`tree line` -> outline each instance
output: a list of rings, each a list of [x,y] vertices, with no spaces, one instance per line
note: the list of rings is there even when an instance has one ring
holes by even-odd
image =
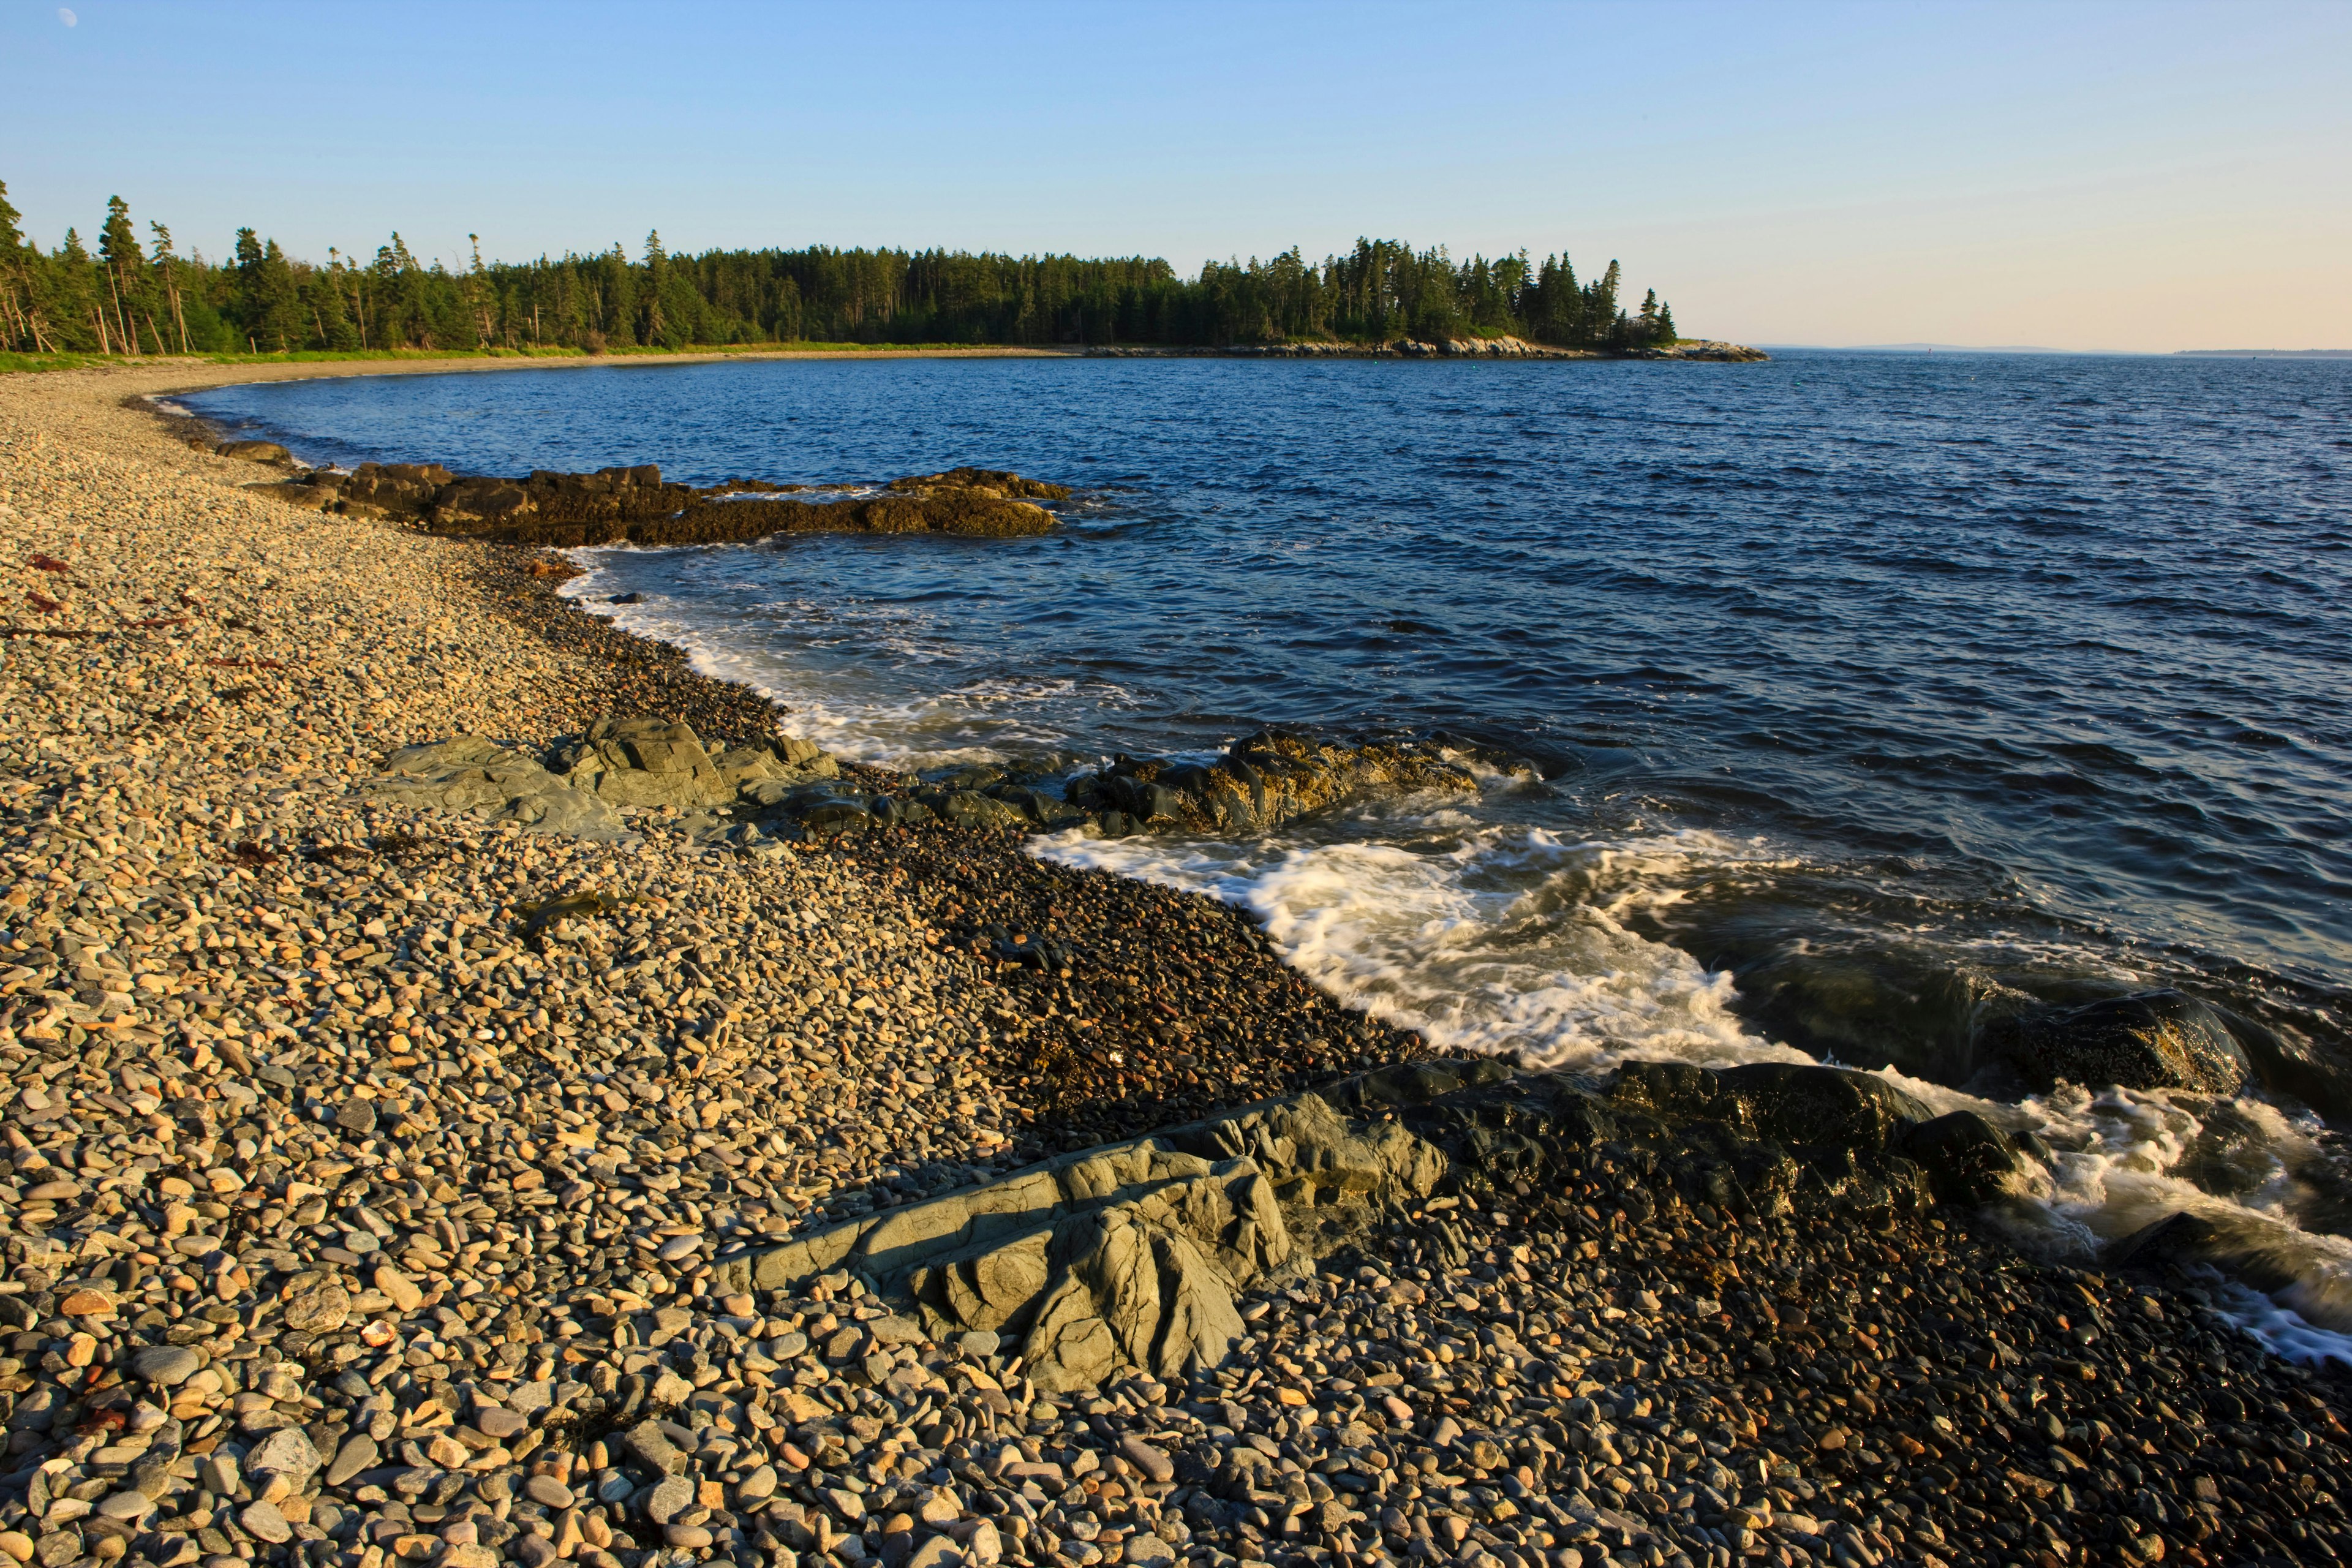
[[[232,255],[217,261],[178,251],[168,226],[150,221],[143,240],[121,196],[110,199],[94,253],[72,227],[51,250],[27,242],[0,183],[0,347],[25,352],[121,354],[653,348],[803,342],[1218,346],[1291,342],[1371,342],[1509,335],[1556,347],[1622,350],[1674,340],[1672,311],[1650,291],[1636,310],[1622,306],[1619,264],[1580,281],[1566,256],[1451,258],[1445,248],[1360,239],[1351,252],[1312,263],[1296,247],[1267,260],[1209,262],[1188,279],[1163,259],[879,249],[719,250],[673,258],[652,233],[635,259],[622,248],[515,263],[484,261],[478,249],[456,266],[417,257],[395,232],[368,260],[331,248],[325,265],[289,258],[276,241],[240,228]]]

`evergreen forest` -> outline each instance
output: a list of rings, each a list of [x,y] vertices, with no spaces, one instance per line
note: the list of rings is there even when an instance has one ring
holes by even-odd
[[[395,233],[368,258],[331,249],[326,263],[294,258],[250,228],[238,230],[233,254],[216,260],[179,250],[164,224],[138,226],[121,197],[110,199],[93,247],[73,227],[49,250],[27,241],[0,183],[0,351],[113,355],[496,351],[588,353],[787,343],[1223,346],[1514,336],[1549,346],[1621,352],[1675,339],[1670,310],[1651,292],[1635,310],[1623,307],[1618,264],[1580,280],[1566,257],[1452,259],[1444,247],[1423,250],[1391,240],[1360,240],[1351,252],[1312,263],[1295,247],[1268,260],[1210,262],[1188,279],[1163,259],[879,249],[719,250],[673,257],[652,234],[634,259],[624,248],[507,262],[420,258]]]

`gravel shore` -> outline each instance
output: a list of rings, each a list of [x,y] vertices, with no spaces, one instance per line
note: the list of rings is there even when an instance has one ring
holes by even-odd
[[[1458,1562],[1474,1568],[1680,1563],[2314,1562],[2346,1554],[2343,1391],[2261,1354],[2187,1281],[2115,1278],[2024,1260],[1967,1214],[1737,1215],[1683,1199],[1650,1167],[1597,1155],[1553,1187],[1423,1203],[1255,1288],[1234,1359],[1069,1394],[1035,1387],[1010,1335],[934,1342],[847,1269],[776,1290],[738,1289],[735,1260],[777,1240],[999,1176],[1029,1162],[1421,1051],[1305,986],[1233,912],[1200,900],[1033,862],[1010,834],[900,828],[765,858],[711,852],[655,812],[617,844],[545,837],[350,793],[398,745],[467,733],[543,745],[612,714],[686,719],[702,736],[751,742],[791,719],[554,599],[543,556],[295,510],[247,489],[280,476],[191,448],[126,397],[187,384],[171,368],[0,377],[0,527],[11,574],[0,611],[0,1089],[5,1277],[0,1279],[0,1551],[47,1568],[115,1563],[655,1568],[719,1559],[772,1567]],[[1073,957],[1055,968],[1012,953],[1032,934]],[[535,921],[546,900],[587,893],[594,909]]]

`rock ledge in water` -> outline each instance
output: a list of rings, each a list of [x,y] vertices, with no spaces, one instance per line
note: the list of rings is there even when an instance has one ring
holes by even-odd
[[[2240,1092],[2251,1076],[2248,1057],[2221,1010],[2176,991],[2160,990],[2106,999],[2074,1007],[2035,1010],[1989,1026],[1987,1041],[2036,1089],[2047,1090],[2063,1079],[2093,1088],[2183,1089],[2226,1095]]]
[[[307,508],[415,521],[435,533],[528,546],[560,548],[621,543],[675,545],[748,542],[779,533],[821,531],[946,534],[969,537],[1034,536],[1050,531],[1055,520],[1035,501],[1067,500],[1068,489],[1002,470],[966,468],[894,480],[875,494],[819,500],[767,499],[805,489],[749,480],[702,489],[664,480],[656,465],[611,468],[585,474],[541,470],[520,479],[456,475],[438,464],[367,464],[348,473],[319,468],[268,489],[282,499]]]

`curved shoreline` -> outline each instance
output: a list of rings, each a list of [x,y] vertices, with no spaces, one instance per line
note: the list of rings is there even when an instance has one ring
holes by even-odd
[[[1048,931],[1088,883],[1045,875],[1010,843],[933,866],[884,852],[712,861],[655,826],[637,847],[563,843],[355,801],[341,786],[393,743],[467,731],[548,740],[613,703],[709,701],[712,728],[758,717],[663,650],[556,604],[522,556],[291,510],[236,489],[251,469],[176,447],[114,403],[121,372],[0,383],[0,525],[20,557],[5,658],[11,1008],[4,1027],[16,1184],[1,1194],[19,1337],[8,1390],[20,1469],[0,1482],[0,1525],[62,1552],[112,1540],[162,1568],[237,1545],[279,1563],[317,1533],[352,1568],[406,1539],[449,1568],[691,1559],[1067,1563],[1360,1563],[1422,1554],[1507,1563],[1874,1555],[1938,1563],[2064,1544],[2066,1561],[2241,1560],[2342,1523],[2250,1455],[2294,1452],[2297,1472],[2344,1487],[2341,1386],[2253,1353],[2183,1287],[2032,1265],[1958,1207],[1861,1228],[1829,1217],[1772,1220],[1661,1196],[1657,1165],[1604,1141],[1557,1184],[1421,1209],[1323,1266],[1251,1291],[1240,1358],[1061,1394],[989,1343],[934,1344],[831,1275],[773,1290],[728,1288],[725,1261],[826,1215],[881,1214],[1054,1147],[1180,1119],[1150,1100],[1039,1140],[1007,1032],[1082,998],[1101,1028],[1257,1022],[1234,993],[1288,975],[1203,899],[1103,908],[1190,961],[1142,993],[1027,988],[944,938],[936,895],[995,900]],[[160,1462],[76,1518],[48,1478],[97,1468],[111,1409]],[[535,932],[523,911],[550,892],[611,892],[606,911]],[[1295,994],[1296,1016],[1356,1029],[1327,999]]]

